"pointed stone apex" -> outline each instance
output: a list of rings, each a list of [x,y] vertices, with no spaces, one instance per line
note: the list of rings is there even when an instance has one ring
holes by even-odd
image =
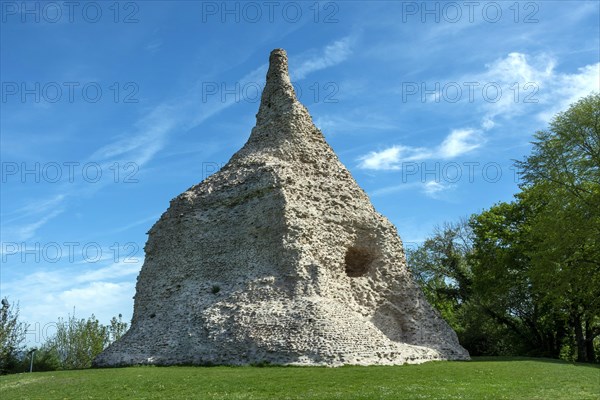
[[[288,76],[289,80],[288,71],[288,63],[287,54],[284,49],[279,48],[271,51],[269,61],[269,71],[277,72],[279,76],[280,75]]]
[[[262,94],[260,107],[257,116],[257,125],[261,125],[269,120],[271,117],[283,115],[292,111],[297,100],[288,72],[288,63],[287,54],[284,49],[274,49],[271,53],[269,59],[269,68],[267,74],[265,87]]]
[[[269,84],[274,85],[291,86],[288,69],[288,60],[286,51],[283,49],[274,49],[271,53],[269,59],[269,69],[267,75],[267,87]]]

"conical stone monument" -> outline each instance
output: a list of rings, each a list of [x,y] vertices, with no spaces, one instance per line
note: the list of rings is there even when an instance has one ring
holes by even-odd
[[[133,319],[129,331],[94,360],[95,367],[138,364],[241,364],[262,363],[307,365],[380,364],[418,363],[430,360],[462,360],[470,358],[458,342],[456,334],[428,303],[407,269],[402,243],[394,226],[374,209],[368,197],[337,157],[313,122],[306,108],[298,102],[288,75],[287,55],[281,48],[271,52],[269,68],[256,123],[247,142],[221,170],[172,200],[169,208],[149,231],[145,261],[137,281]]]

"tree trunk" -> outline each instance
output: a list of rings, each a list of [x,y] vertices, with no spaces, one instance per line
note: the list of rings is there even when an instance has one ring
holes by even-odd
[[[581,317],[581,313],[575,312],[572,319],[575,335],[577,350],[577,362],[586,362],[585,339],[582,324]]]
[[[588,317],[585,322],[585,350],[587,361],[594,362],[596,358],[595,353],[593,342],[594,337],[591,324],[591,319]]]
[[[556,315],[555,324],[555,330],[556,334],[554,344],[554,350],[555,358],[559,358],[561,349],[566,336],[565,321],[560,319]]]

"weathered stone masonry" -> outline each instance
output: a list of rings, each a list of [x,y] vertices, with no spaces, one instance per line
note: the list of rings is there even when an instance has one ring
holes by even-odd
[[[256,123],[247,142],[221,170],[172,200],[168,209],[151,229],[145,249],[146,257],[137,282],[133,319],[130,331],[96,358],[95,366],[142,364],[241,364],[267,362],[282,364],[317,365],[416,363],[440,359],[467,360],[469,355],[459,344],[455,333],[427,302],[407,270],[402,243],[393,224],[374,210],[368,197],[337,157],[313,122],[306,108],[298,102],[289,79],[287,57],[284,49],[271,52],[269,69]]]

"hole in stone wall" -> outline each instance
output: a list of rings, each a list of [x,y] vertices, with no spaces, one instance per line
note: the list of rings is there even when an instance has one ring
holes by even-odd
[[[357,277],[364,276],[367,272],[374,258],[372,252],[365,248],[357,247],[350,247],[347,251],[345,257],[345,269],[347,276],[352,277]]]

